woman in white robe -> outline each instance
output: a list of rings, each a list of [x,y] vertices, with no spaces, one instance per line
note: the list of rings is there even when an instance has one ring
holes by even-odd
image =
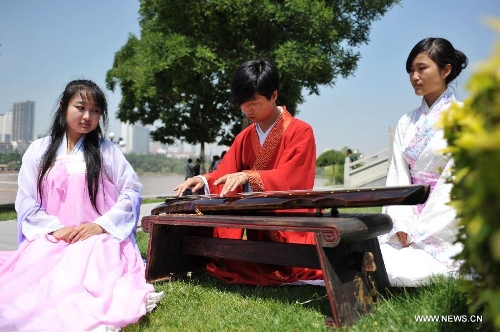
[[[388,214],[393,219],[393,228],[390,232],[379,237],[382,253],[391,284],[397,286],[416,286],[427,282],[432,275],[452,274],[457,271],[458,266],[453,257],[461,251],[461,246],[455,242],[458,231],[455,210],[449,206],[451,185],[448,180],[453,162],[448,155],[442,154],[446,144],[442,129],[436,127],[442,113],[458,100],[448,88],[449,83],[453,81],[467,65],[467,58],[463,53],[455,49],[450,42],[442,38],[426,38],[414,46],[407,59],[406,68],[416,95],[422,96],[421,106],[400,118],[396,129],[393,146],[393,155],[388,172],[386,186],[396,186],[414,184],[426,184],[431,186],[431,193],[425,204],[414,206],[388,206],[383,208],[383,212]]]

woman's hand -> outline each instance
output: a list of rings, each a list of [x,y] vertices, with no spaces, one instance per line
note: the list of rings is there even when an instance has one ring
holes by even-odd
[[[74,228],[70,227],[63,227],[58,230],[53,232],[52,235],[58,240],[63,240],[68,243],[70,243],[70,235],[74,230]]]
[[[188,178],[186,181],[174,188],[174,191],[177,191],[177,196],[182,196],[186,190],[190,187],[192,187],[192,192],[195,192],[204,187],[204,183],[202,178],[196,177],[191,177],[193,178]]]
[[[221,197],[225,195],[229,192],[238,189],[238,187],[245,185],[248,181],[248,177],[246,173],[244,172],[239,172],[235,173],[227,174],[214,181],[214,185],[224,184],[222,191],[221,190],[220,195]]]
[[[71,233],[68,235],[67,239],[64,239],[66,242],[72,244],[76,242],[84,240],[92,236],[101,234],[106,232],[103,228],[97,224],[93,223],[86,223],[80,225],[73,229]],[[57,237],[54,231],[54,235],[57,239]]]
[[[408,247],[414,242],[408,242],[408,234],[404,232],[400,231],[398,232],[396,232],[396,234],[398,237],[403,247]]]

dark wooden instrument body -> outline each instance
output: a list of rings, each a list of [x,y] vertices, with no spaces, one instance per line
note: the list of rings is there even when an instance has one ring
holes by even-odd
[[[234,215],[256,211],[264,211],[288,209],[321,208],[374,207],[388,205],[411,205],[425,202],[430,192],[430,186],[413,185],[410,186],[367,188],[322,191],[306,190],[280,191],[234,194],[221,197],[217,195],[199,196],[167,197],[165,202],[152,209],[152,215],[163,213],[194,213],[197,209],[205,214],[221,214],[226,213]]]
[[[167,279],[176,274],[183,274],[203,269],[208,260],[213,257],[251,262],[322,269],[332,312],[332,322],[337,326],[348,326],[361,315],[370,311],[376,299],[376,294],[382,292],[389,284],[377,236],[389,232],[392,227],[392,221],[389,216],[381,213],[365,214],[352,214],[338,213],[337,209],[344,207],[364,207],[390,205],[412,205],[426,202],[430,190],[429,186],[414,185],[401,187],[387,187],[332,191],[287,191],[231,195],[221,198],[217,196],[191,196],[167,198],[165,202],[154,208],[151,215],[142,219],[142,229],[150,234],[146,272],[147,281],[158,281]],[[213,238],[214,227],[310,232],[315,232],[316,245],[268,242]],[[324,208],[331,208],[332,213],[324,213]],[[307,212],[303,209],[311,209],[316,212]]]

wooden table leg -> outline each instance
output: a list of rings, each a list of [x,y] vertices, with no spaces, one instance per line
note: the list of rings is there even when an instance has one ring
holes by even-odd
[[[146,270],[146,280],[150,282],[156,281],[167,280],[174,274],[183,274],[189,272],[194,272],[202,270],[208,261],[206,257],[187,255],[182,252],[182,241],[187,236],[211,236],[214,228],[206,227],[175,226],[153,223],[150,228],[150,235],[148,247]]]
[[[340,245],[332,248],[325,248],[321,246],[320,234],[316,234],[316,246],[320,263],[322,267],[326,287],[332,312],[333,323],[338,327],[350,325],[363,314],[369,312],[372,308],[378,291],[382,291],[388,284],[387,276],[380,252],[377,239],[376,238],[368,240]],[[375,271],[371,272],[362,270],[372,270],[376,267]]]

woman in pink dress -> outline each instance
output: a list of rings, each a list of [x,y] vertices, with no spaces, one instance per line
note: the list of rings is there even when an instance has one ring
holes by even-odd
[[[111,141],[105,140],[101,124],[105,128],[107,124],[107,103],[103,91],[92,81],[76,80],[69,83],[61,96],[49,136],[34,141],[24,154],[18,182],[19,186],[15,204],[18,217],[19,248],[15,251],[0,252],[0,331],[52,331],[117,330],[136,321],[154,307],[164,294],[154,292],[154,287],[145,281],[144,265],[135,240],[135,234],[140,208],[142,187],[134,171],[118,147]]]

